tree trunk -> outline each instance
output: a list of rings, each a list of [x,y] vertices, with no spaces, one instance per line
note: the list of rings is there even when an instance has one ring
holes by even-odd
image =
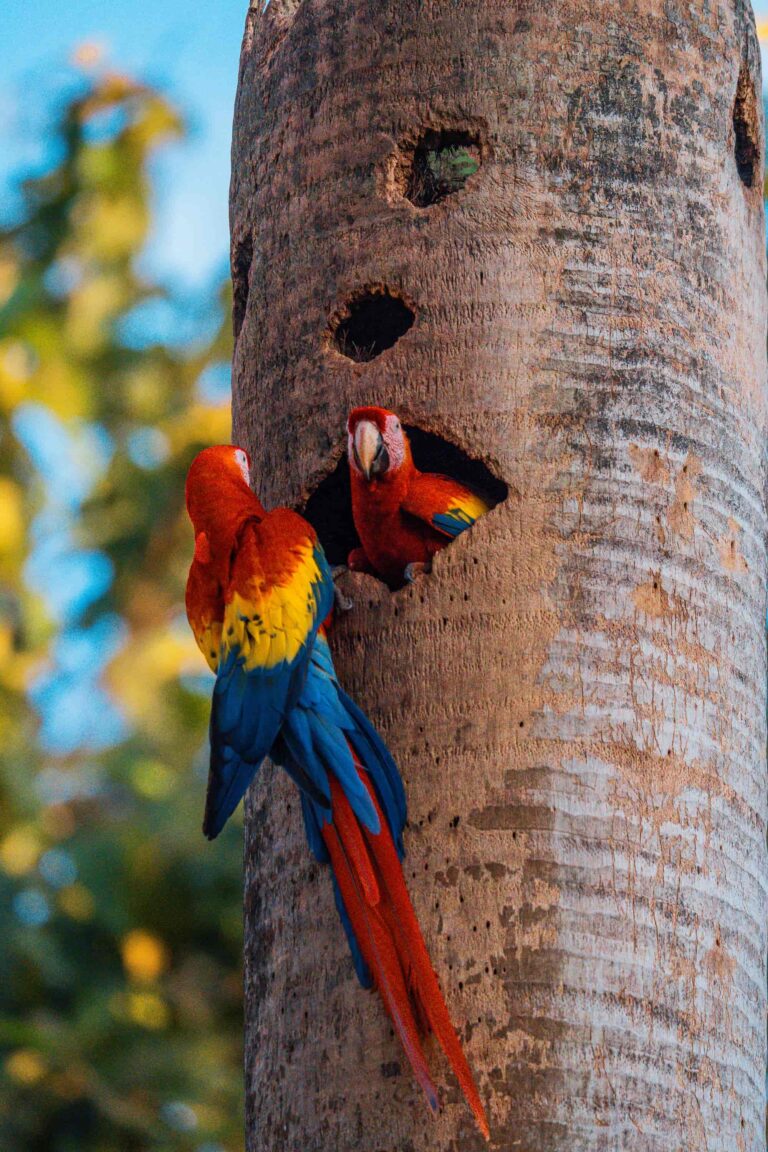
[[[406,876],[428,945],[491,1115],[492,1148],[532,1151],[755,1152],[764,1148],[766,897],[766,314],[759,56],[750,7],[738,0],[275,0],[248,15],[235,120],[232,207],[235,294],[234,431],[250,450],[264,503],[300,504],[337,463],[350,406],[379,402],[480,459],[509,486],[509,497],[437,559],[432,575],[395,594],[367,576],[346,577],[356,606],[338,625],[332,642],[340,678],[380,727],[402,769],[410,804]],[[456,1085],[430,1050],[445,1088],[440,1118],[430,1119],[378,999],[357,986],[325,872],[309,860],[294,787],[267,766],[252,793],[248,814],[246,928],[248,1146],[251,1152],[429,1152],[482,1147]],[[475,172],[435,191],[434,158],[456,158]],[[415,322],[393,342],[396,311]]]

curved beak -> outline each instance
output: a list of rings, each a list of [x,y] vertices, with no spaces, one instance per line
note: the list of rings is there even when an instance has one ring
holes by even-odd
[[[353,442],[353,450],[356,463],[367,481],[371,481],[374,477],[385,473],[389,466],[389,456],[381,434],[376,425],[370,421],[362,420],[356,425]]]

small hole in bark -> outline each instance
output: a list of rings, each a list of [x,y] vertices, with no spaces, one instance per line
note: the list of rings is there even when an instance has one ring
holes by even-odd
[[[402,158],[395,178],[406,199],[419,208],[428,208],[461,190],[467,182],[480,168],[482,161],[481,141],[477,132],[458,129],[426,130],[413,147],[402,149]]]
[[[331,319],[329,327],[333,345],[339,353],[357,363],[368,363],[390,348],[411,328],[415,320],[415,311],[405,300],[387,288],[376,286],[355,294]]]
[[[351,490],[348,459],[345,451],[335,468],[324,478],[310,495],[301,511],[317,531],[330,565],[344,565],[351,551],[360,546],[352,515]],[[504,500],[508,494],[508,486],[492,473],[482,461],[473,459],[457,446],[437,435],[407,424],[403,426],[409,439],[415,464],[420,471],[438,473],[450,476],[475,492],[492,508]],[[369,601],[369,607],[374,608],[374,601]]]
[[[238,340],[246,312],[250,285],[250,271],[253,259],[253,239],[248,236],[237,244],[233,252],[231,273],[232,277],[233,291],[232,316],[234,341]]]
[[[760,150],[757,105],[754,83],[749,70],[746,66],[742,66],[738,81],[733,111],[734,150],[738,174],[745,187],[752,188],[755,183],[758,172]]]

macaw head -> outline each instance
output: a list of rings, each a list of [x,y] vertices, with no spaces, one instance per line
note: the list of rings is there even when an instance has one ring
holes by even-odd
[[[205,532],[210,536],[223,521],[233,517],[240,518],[245,510],[249,515],[264,516],[264,510],[250,488],[250,459],[243,449],[230,445],[219,445],[204,449],[193,460],[187,476],[185,492],[187,510],[197,534]]]
[[[385,479],[395,475],[413,462],[408,438],[396,414],[380,407],[359,407],[352,411],[348,419],[348,458],[351,469],[368,482]]]

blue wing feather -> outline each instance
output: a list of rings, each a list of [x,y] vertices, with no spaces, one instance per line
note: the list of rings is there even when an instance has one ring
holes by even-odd
[[[454,539],[475,523],[475,519],[460,509],[455,509],[450,512],[435,514],[432,519],[433,526]]]
[[[203,830],[211,840],[217,836],[252,782],[264,758],[270,753],[285,721],[304,689],[309,661],[317,632],[333,604],[333,580],[321,547],[317,543],[306,555],[306,569],[296,568],[299,575],[311,572],[297,608],[296,593],[291,586],[268,590],[266,604],[273,595],[276,606],[276,623],[264,619],[261,602],[256,605],[260,611],[243,612],[244,596],[235,597],[226,605],[223,649],[212,700],[210,732],[211,754],[209,781]],[[306,772],[321,798],[329,793],[325,774]],[[298,756],[287,768],[299,783],[306,767]],[[258,549],[249,536],[244,544],[244,566],[249,562],[248,547],[257,555]],[[279,659],[280,652],[286,653],[289,636],[296,650],[291,659]],[[276,662],[271,663],[270,639],[281,644]],[[298,622],[307,621],[305,634]]]

